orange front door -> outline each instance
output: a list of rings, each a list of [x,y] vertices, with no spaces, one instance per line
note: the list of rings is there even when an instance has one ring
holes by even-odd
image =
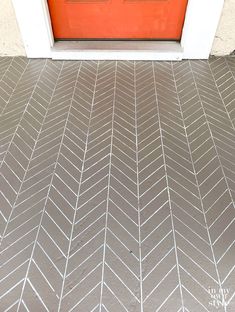
[[[188,0],[48,0],[55,39],[169,39],[177,40],[180,39]]]

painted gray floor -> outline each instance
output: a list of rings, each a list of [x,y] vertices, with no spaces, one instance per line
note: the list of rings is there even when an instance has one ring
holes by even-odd
[[[213,58],[209,61],[155,62],[62,62],[47,60],[28,60],[24,58],[0,58],[1,161],[1,209],[0,220],[1,238],[0,261],[0,311],[39,312],[43,311],[114,312],[174,312],[235,311],[235,64],[235,58]]]

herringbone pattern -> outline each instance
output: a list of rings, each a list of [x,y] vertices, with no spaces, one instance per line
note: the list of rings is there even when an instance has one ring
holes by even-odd
[[[195,312],[235,312],[235,58],[212,58],[208,61],[160,62],[59,62],[48,60],[28,60],[20,58],[0,58],[0,139],[1,143],[0,160],[1,169],[0,226],[0,311],[122,312]]]

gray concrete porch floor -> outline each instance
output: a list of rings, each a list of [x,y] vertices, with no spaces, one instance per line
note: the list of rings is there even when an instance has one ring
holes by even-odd
[[[174,312],[235,311],[235,58],[212,58],[208,61],[158,62],[90,62],[33,60],[17,57],[0,59],[0,113],[1,167],[0,232],[1,238],[0,261],[0,311],[15,311],[142,312]]]

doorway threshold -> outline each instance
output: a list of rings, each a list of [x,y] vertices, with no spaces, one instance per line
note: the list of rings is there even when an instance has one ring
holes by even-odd
[[[91,41],[86,40],[86,41],[56,41],[51,51],[52,55],[52,59],[59,60],[151,60],[182,60],[183,56],[183,49],[180,42],[174,41],[121,41],[112,40],[96,41],[95,40]]]

